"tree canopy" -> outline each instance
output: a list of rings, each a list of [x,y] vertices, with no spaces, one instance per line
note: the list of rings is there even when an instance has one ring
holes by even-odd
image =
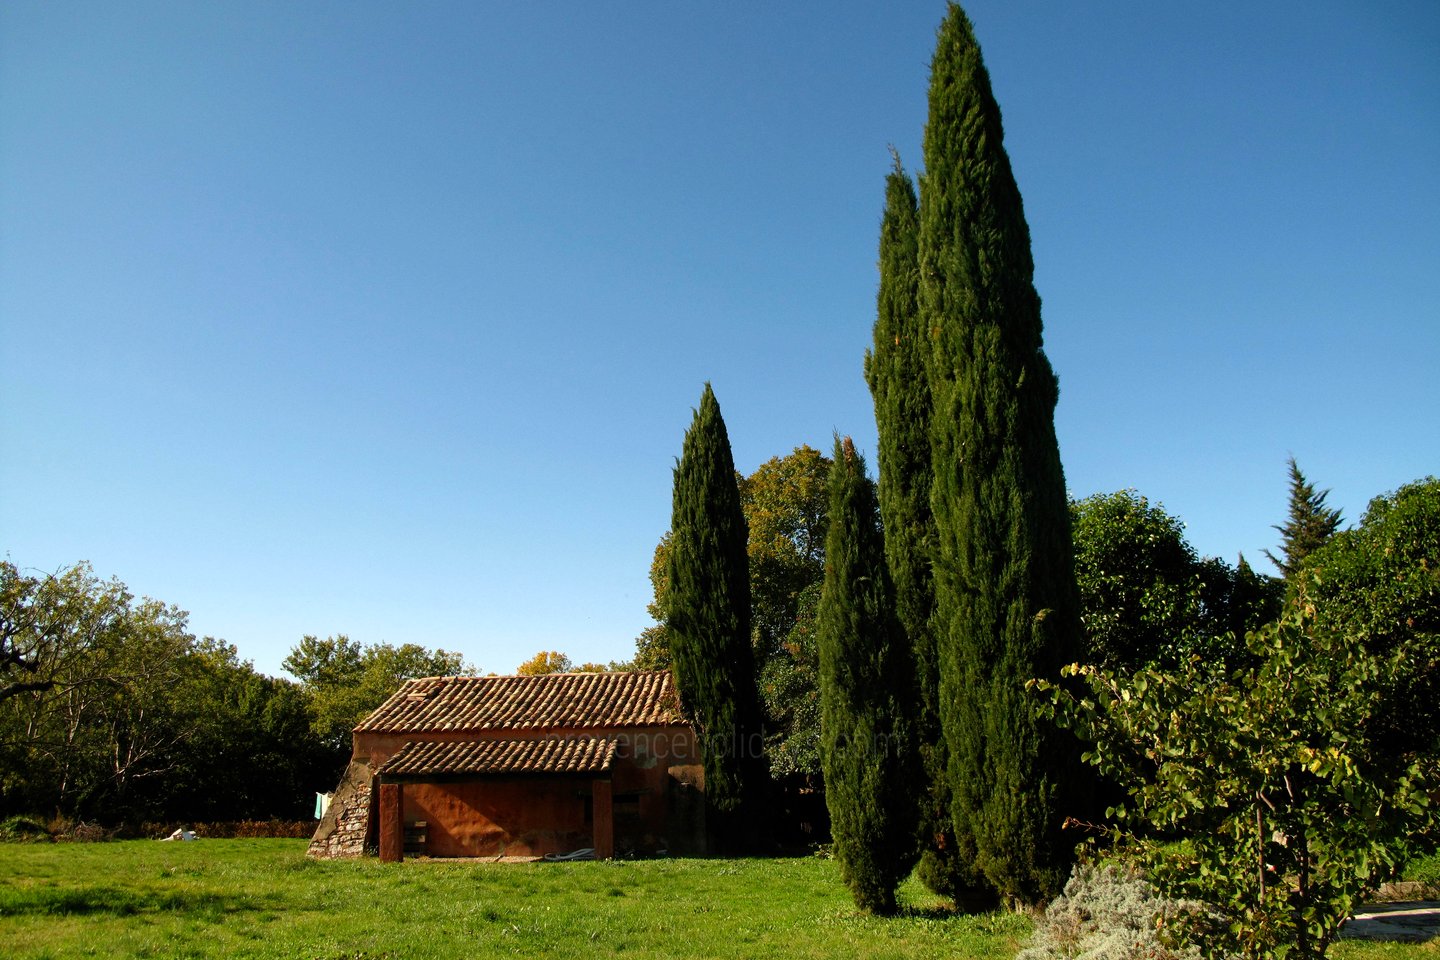
[[[515,673],[521,676],[534,676],[570,672],[576,668],[573,662],[567,655],[558,651],[539,651],[531,658],[517,666]]]
[[[827,520],[827,475],[831,462],[809,445],[801,445],[784,457],[772,457],[747,476],[737,477],[742,509],[748,528],[747,549],[752,600],[752,625],[755,649],[761,660],[770,658],[794,625],[801,592],[823,579]]]
[[[1234,648],[1232,639],[1273,619],[1279,612],[1284,584],[1255,574],[1242,559],[1235,569],[1217,558],[1200,558],[1184,537],[1184,523],[1136,491],[1128,490],[1096,495],[1071,503],[1076,576],[1086,640],[1083,661],[1108,668],[1135,668],[1143,665],[1173,663],[1197,652],[1208,656]]]
[[[1336,532],[1343,521],[1340,510],[1328,507],[1325,502],[1329,491],[1317,491],[1300,470],[1295,459],[1292,455],[1287,461],[1290,486],[1287,522],[1274,527],[1282,536],[1280,558],[1265,549],[1264,554],[1288,579],[1297,572],[1307,556],[1325,545]]]
[[[10,693],[0,701],[0,813],[45,812],[112,823],[182,815],[192,819],[293,818],[309,814],[313,790],[332,787],[336,772],[311,729],[306,699],[297,685],[257,674],[228,644],[188,633],[185,611],[153,599],[136,599],[119,579],[100,580],[84,562],[52,574],[27,575],[7,561],[0,564],[0,618],[8,645],[19,657],[6,666],[23,680],[3,679]]]
[[[1347,917],[1396,867],[1416,837],[1432,836],[1437,823],[1433,787],[1440,768],[1440,480],[1425,478],[1373,500],[1357,528],[1336,533],[1292,569],[1281,614],[1252,627],[1274,607],[1274,582],[1262,586],[1243,560],[1229,581],[1229,610],[1208,620],[1212,630],[1242,622],[1248,632],[1179,656],[1065,668],[1085,684],[1083,690],[1037,679],[1054,717],[1092,744],[1085,757],[1129,793],[1098,826],[1116,854],[1138,860],[1167,895],[1199,899],[1214,908],[1218,923],[1194,916],[1187,934],[1207,957],[1323,956]],[[1144,541],[1168,540],[1163,553],[1174,557],[1179,525],[1128,492],[1077,504],[1101,520],[1097,566],[1119,563],[1121,593],[1132,600],[1150,588],[1148,567],[1165,567],[1144,552]],[[1147,630],[1144,603],[1125,602],[1108,607]],[[1167,603],[1157,629],[1178,629],[1195,613],[1171,620]],[[1077,524],[1077,544],[1085,554],[1084,522]],[[1131,558],[1146,574],[1124,566]]]
[[[1395,666],[1381,686],[1382,707],[1374,718],[1376,740],[1397,756],[1440,755],[1440,481],[1430,476],[1372,500],[1357,528],[1337,533],[1326,545],[1309,554],[1291,580],[1293,594],[1330,630],[1341,631],[1378,656],[1394,658]]]
[[[322,639],[306,634],[282,663],[283,668],[301,682],[311,704],[313,731],[324,743],[338,754],[349,755],[352,728],[380,705],[407,680],[431,676],[454,676],[474,672],[459,653],[438,649],[432,650],[410,642],[396,647],[386,642],[364,646],[342,634]]]
[[[603,672],[620,669],[628,669],[634,665],[614,663],[604,664],[588,662],[577,665],[568,655],[559,651],[539,651],[531,658],[517,666],[515,673],[521,676],[535,676],[559,673],[576,672],[590,673]]]

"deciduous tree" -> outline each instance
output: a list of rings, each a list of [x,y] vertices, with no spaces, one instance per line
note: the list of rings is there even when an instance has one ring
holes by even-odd
[[[1085,757],[1128,788],[1129,800],[1113,813],[1109,830],[1124,852],[1139,859],[1166,894],[1208,902],[1224,913],[1223,924],[1191,932],[1206,957],[1322,957],[1344,921],[1395,865],[1404,841],[1434,824],[1434,807],[1427,794],[1440,770],[1433,754],[1412,759],[1394,756],[1376,741],[1373,730],[1387,679],[1399,665],[1397,656],[1375,656],[1354,638],[1317,622],[1312,610],[1293,603],[1281,620],[1247,637],[1247,657],[1228,663],[1195,656],[1165,669],[1146,667],[1129,673],[1075,665],[1066,669],[1089,686],[1080,694],[1041,681],[1056,719],[1094,745]]]
[[[748,528],[747,546],[752,604],[752,633],[758,660],[763,662],[773,656],[795,622],[800,596],[804,589],[823,580],[827,523],[827,486],[830,461],[815,449],[803,444],[784,457],[772,457],[747,476],[738,478],[742,509]]]
[[[26,693],[50,690],[56,683],[53,670],[62,634],[51,620],[53,612],[45,601],[42,579],[24,575],[11,561],[0,561],[0,701]]]
[[[587,662],[578,665],[567,655],[558,651],[540,651],[516,668],[516,674],[522,676],[535,676],[568,672],[592,673],[634,669],[660,669],[649,667],[639,667],[633,663],[623,663],[611,662],[607,664]]]
[[[822,768],[820,747],[821,715],[817,618],[823,583],[813,583],[801,592],[793,626],[776,652],[761,667],[759,684],[768,722],[766,746],[772,775],[777,779],[795,779],[812,789],[821,784]]]
[[[1301,603],[1314,610],[1319,623],[1353,638],[1377,656],[1393,657],[1395,666],[1378,689],[1380,700],[1371,734],[1388,753],[1400,757],[1428,754],[1440,757],[1440,480],[1431,477],[1402,486],[1396,492],[1372,499],[1358,527],[1338,533],[1324,546],[1310,554],[1290,583]]]
[[[522,676],[537,676],[558,673],[570,672],[575,669],[575,665],[568,656],[558,651],[540,651],[528,660],[520,664],[516,669],[516,674]]]
[[[294,815],[306,778],[300,767],[311,765],[316,755],[304,706],[292,695],[288,712],[261,688],[273,682],[235,660],[232,647],[220,673],[220,643],[196,640],[188,631],[186,613],[161,601],[134,598],[121,581],[98,579],[86,563],[53,574],[26,578],[8,563],[0,572],[0,613],[13,641],[34,663],[33,681],[0,702],[0,812],[43,811],[113,823],[150,817],[217,815],[230,818]],[[283,746],[269,739],[266,732],[273,719]],[[243,770],[244,784],[221,775]]]
[[[1235,639],[1277,617],[1284,588],[1282,582],[1255,574],[1242,559],[1235,569],[1217,558],[1199,558],[1184,536],[1184,523],[1134,490],[1098,494],[1071,503],[1076,574],[1086,641],[1083,661],[1112,669],[1172,663],[1191,655],[1221,656],[1236,649]]]
[[[349,755],[352,728],[397,690],[405,680],[431,676],[456,676],[474,671],[460,653],[438,649],[432,650],[417,644],[403,644],[397,647],[387,643],[364,646],[342,634],[322,639],[307,634],[281,664],[284,669],[300,680],[311,701],[313,731],[341,758]]]
[[[50,576],[24,577],[8,562],[0,573],[4,607],[1,613],[13,649],[22,650],[35,669],[22,668],[31,679],[0,702],[0,785],[6,805],[46,806],[66,815],[121,817],[146,805],[138,784],[157,779],[174,763],[175,747],[186,735],[170,706],[169,691],[177,665],[193,644],[183,611],[151,599],[137,600],[119,580],[101,581],[84,562]]]
[[[208,637],[198,641],[173,678],[171,694],[176,714],[187,733],[174,765],[158,786],[164,800],[163,817],[184,817],[194,822],[275,818],[299,821],[312,815],[313,793],[333,789],[341,766],[311,729],[310,703],[299,683],[258,673],[231,645]]]
[[[8,563],[0,567],[0,620],[9,642],[35,669],[17,665],[25,686],[0,699],[0,813],[45,812],[115,824],[165,818],[209,819],[300,818],[309,814],[308,791],[332,786],[349,745],[350,717],[339,717],[344,707],[354,713],[366,707],[346,700],[354,683],[364,698],[389,695],[385,677],[445,672],[460,658],[411,645],[365,649],[341,637],[322,641],[308,637],[292,654],[290,665],[308,680],[306,686],[260,675],[230,644],[189,634],[185,612],[170,604],[134,596],[119,579],[101,580],[84,562],[51,575],[27,576]],[[328,750],[314,730],[329,724],[340,728]],[[316,704],[333,713],[317,718]]]

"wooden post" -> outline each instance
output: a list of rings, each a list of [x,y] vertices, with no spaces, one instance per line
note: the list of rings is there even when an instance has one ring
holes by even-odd
[[[380,787],[379,822],[379,857],[382,862],[399,862],[403,861],[404,839],[402,785],[397,783],[382,783]]]
[[[593,841],[596,859],[611,859],[614,855],[614,829],[612,783],[610,779],[598,779],[593,781],[592,800]]]

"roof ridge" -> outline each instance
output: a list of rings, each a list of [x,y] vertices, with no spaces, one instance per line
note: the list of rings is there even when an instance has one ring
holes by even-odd
[[[543,680],[549,678],[582,676],[626,677],[661,675],[670,673],[669,668],[646,670],[602,670],[584,671],[580,670],[562,671],[540,674],[476,674],[448,675],[414,679],[430,679],[453,680],[478,679],[490,680],[517,679]]]
[[[596,774],[607,772],[612,766],[618,747],[616,736],[593,736],[575,735],[562,737],[503,738],[472,741],[408,741],[376,771],[382,776],[419,776],[441,774],[494,774],[519,773]]]
[[[683,725],[669,670],[646,671],[572,672],[531,676],[439,677],[411,679],[355,727],[356,732],[488,731]]]

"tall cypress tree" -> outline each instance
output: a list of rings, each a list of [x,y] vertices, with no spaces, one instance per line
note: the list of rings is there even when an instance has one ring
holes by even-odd
[[[937,533],[934,561],[941,720],[948,749],[953,818],[961,848],[1001,895],[1030,903],[1060,891],[1072,845],[1058,832],[1069,806],[1060,791],[1077,777],[1073,743],[1037,716],[1023,686],[1028,678],[1056,675],[1061,664],[1079,655],[1081,634],[1064,479],[1052,420],[1059,386],[1042,348],[1040,301],[1034,287],[1029,232],[1003,140],[1001,117],[969,18],[953,3],[939,33],[932,68],[920,204],[920,311],[931,345],[928,367],[931,393],[932,505]]]
[[[1295,459],[1292,455],[1288,460],[1290,480],[1289,513],[1287,523],[1273,527],[1282,535],[1281,550],[1284,558],[1278,558],[1268,550],[1263,551],[1268,559],[1279,568],[1287,581],[1297,572],[1306,556],[1328,543],[1343,522],[1340,510],[1327,507],[1325,503],[1329,490],[1317,492],[1299,468]]]
[[[830,476],[830,524],[826,544],[826,570],[818,617],[822,722],[822,757],[834,852],[844,879],[862,910],[885,914],[896,911],[896,887],[914,867],[916,852],[914,786],[919,774],[914,745],[915,682],[913,657],[895,610],[893,588],[887,570],[875,487],[865,475],[864,463],[848,437],[837,441]]]
[[[939,719],[939,666],[931,621],[934,599],[930,552],[935,538],[930,502],[931,472],[930,431],[931,399],[926,373],[927,342],[918,304],[918,250],[919,210],[914,186],[893,150],[894,166],[887,178],[879,247],[879,286],[873,348],[865,356],[865,376],[873,397],[879,440],[878,496],[883,523],[886,561],[895,588],[897,613],[914,654],[919,695],[915,732],[923,768],[923,780],[914,793],[919,804],[920,878],[936,892],[961,900],[975,884],[968,859],[960,858],[951,824],[946,755]]]
[[[879,288],[873,348],[865,356],[865,374],[874,402],[879,438],[878,496],[884,524],[886,560],[894,583],[898,615],[915,649],[924,711],[933,718],[938,711],[938,673],[929,626],[934,601],[928,548],[933,538],[933,520],[929,503],[931,476],[929,430],[931,407],[929,386],[926,379],[924,326],[918,311],[918,204],[913,183],[894,155],[894,167],[886,179],[886,196],[879,248]]]
[[[700,737],[710,831],[719,848],[737,853],[756,846],[760,799],[766,784],[761,713],[754,679],[746,528],[726,426],[711,387],[707,382],[675,470],[666,623],[671,635],[672,668],[682,705]]]

